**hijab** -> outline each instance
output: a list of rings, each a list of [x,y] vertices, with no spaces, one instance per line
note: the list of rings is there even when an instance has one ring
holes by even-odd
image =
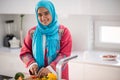
[[[44,57],[43,44],[43,35],[47,36],[46,37],[46,44],[45,48],[47,49],[47,56],[49,60],[48,63],[49,64],[56,58],[57,54],[57,50],[61,49],[60,48],[60,44],[59,40],[60,42],[59,35],[59,25],[57,16],[54,5],[53,4],[50,0],[40,0],[37,4],[35,8],[37,23],[36,29],[33,35],[32,42],[32,47],[33,55],[37,63],[40,68],[44,66],[45,65],[44,61]],[[43,7],[47,9],[52,17],[52,19],[51,23],[46,26],[47,25],[42,25],[39,20],[38,17],[38,9],[41,7]]]

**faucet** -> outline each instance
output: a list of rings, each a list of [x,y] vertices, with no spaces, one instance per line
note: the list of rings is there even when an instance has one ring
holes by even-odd
[[[61,71],[62,69],[62,65],[67,63],[68,61],[77,57],[79,56],[77,55],[71,55],[73,56],[66,57],[62,59],[58,62],[56,66],[57,76],[58,79],[56,80],[62,80],[61,77],[61,73],[62,75]]]

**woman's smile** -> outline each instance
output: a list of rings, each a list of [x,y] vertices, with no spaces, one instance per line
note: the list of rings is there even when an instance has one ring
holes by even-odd
[[[43,25],[48,25],[50,21],[49,22],[49,18],[43,18],[42,17],[41,22]]]

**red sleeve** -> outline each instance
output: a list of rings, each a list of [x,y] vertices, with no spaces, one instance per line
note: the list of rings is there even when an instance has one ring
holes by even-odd
[[[61,25],[60,27],[63,31],[63,33],[61,35],[60,46],[60,50],[56,59],[50,64],[53,69],[56,70],[56,65],[60,59],[65,58],[63,57],[67,57],[71,55],[72,43],[72,38],[69,30],[65,27]]]
[[[24,39],[24,40],[20,53],[20,57],[24,64],[25,62],[26,66],[27,68],[31,63],[35,62],[35,61],[32,54],[32,35],[35,29],[35,27],[31,28],[33,29],[30,29]]]

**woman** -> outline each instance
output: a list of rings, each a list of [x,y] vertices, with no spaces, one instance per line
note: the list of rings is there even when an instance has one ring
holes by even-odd
[[[71,35],[68,29],[64,26],[59,24],[56,12],[53,3],[48,0],[42,0],[38,2],[35,8],[37,21],[37,26],[35,26],[29,30],[24,40],[24,43],[21,49],[20,56],[21,60],[26,64],[26,66],[29,70],[30,74],[35,75],[37,74],[40,78],[41,77],[45,75],[46,75],[51,72],[55,74],[56,74],[56,65],[59,61],[61,59],[65,57],[66,57],[70,56],[71,52],[72,44],[72,40]],[[63,66],[62,73],[62,78],[68,80],[69,80],[68,73],[68,66],[67,64]]]

